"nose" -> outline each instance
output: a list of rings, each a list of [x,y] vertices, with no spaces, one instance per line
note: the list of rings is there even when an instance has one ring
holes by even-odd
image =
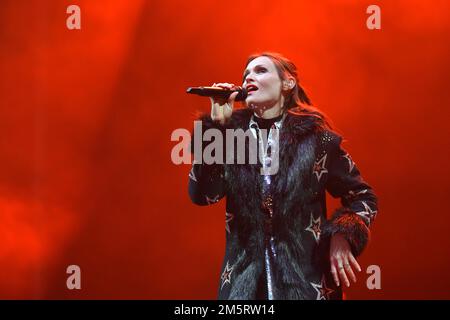
[[[248,83],[253,83],[255,81],[253,77],[253,75],[254,74],[250,73],[246,76],[244,83],[243,84],[244,88]]]

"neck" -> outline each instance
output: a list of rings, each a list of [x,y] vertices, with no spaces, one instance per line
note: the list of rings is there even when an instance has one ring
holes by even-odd
[[[278,117],[282,112],[283,111],[279,109],[277,110],[268,109],[270,110],[264,110],[256,109],[254,112],[255,116],[265,119],[270,119]]]
[[[255,108],[254,111],[255,116],[260,117],[258,118],[269,119],[275,118],[277,117],[283,113],[283,109],[279,106],[275,106],[270,108],[258,107]]]
[[[283,113],[283,109],[282,107],[284,103],[284,98],[282,95],[281,98],[277,101],[276,102],[269,105],[255,105],[253,108],[255,116],[260,117],[258,118],[269,119],[275,118],[277,117]]]

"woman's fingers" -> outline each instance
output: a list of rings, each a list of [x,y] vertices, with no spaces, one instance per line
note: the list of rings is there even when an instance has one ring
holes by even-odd
[[[239,92],[234,92],[226,98],[214,97],[210,97],[212,111],[211,109],[211,119],[220,121],[223,125],[231,116],[233,111],[233,107],[234,101]],[[232,90],[237,87],[233,84],[227,83],[214,83],[211,87],[216,87]]]
[[[224,83],[215,83],[213,86],[224,88],[228,88],[230,89],[232,88],[236,86],[234,84]]]
[[[356,277],[354,272],[349,261],[350,256],[348,257],[336,257],[331,259],[331,273],[336,284],[338,287],[342,283],[349,287],[350,283],[349,278],[354,282],[356,282]],[[352,256],[353,260],[355,258]]]
[[[352,253],[350,245],[343,235],[339,234],[334,234],[331,239],[330,250],[331,274],[332,272],[334,279],[336,272],[339,277],[338,282],[344,283],[349,288],[350,284],[349,278],[354,282],[356,282],[356,278],[355,273],[353,269],[358,270],[360,273],[361,268]]]
[[[355,267],[358,272],[361,272],[361,268],[357,261],[354,257],[352,253],[349,253],[348,259],[349,257],[349,262]]]
[[[339,278],[336,267],[333,262],[331,265],[331,273],[336,284],[338,286],[340,285],[339,280]]]
[[[224,105],[226,103],[230,102],[234,102],[234,99],[237,95],[237,92],[234,96],[233,95],[229,95],[231,96],[227,98],[220,98],[216,97],[212,99],[213,103],[216,103],[220,105]],[[225,89],[233,89],[237,87],[233,84],[227,83],[215,83],[211,86],[214,87],[219,87]],[[229,99],[232,98],[234,98],[233,99]]]
[[[344,283],[348,288],[350,285],[350,283],[346,274],[345,269],[343,263],[343,261],[341,257],[336,257],[338,258],[334,259],[337,269],[338,274],[342,283]]]
[[[230,95],[229,100],[232,102],[234,102],[235,99],[239,93],[237,90],[236,92],[234,92]]]
[[[344,268],[346,273],[355,284],[356,281],[356,277],[351,267],[349,261],[348,263],[348,259],[345,259],[344,262]]]
[[[348,288],[350,285],[350,283],[345,272],[345,270],[343,266],[341,265],[338,266],[338,272],[341,280]]]

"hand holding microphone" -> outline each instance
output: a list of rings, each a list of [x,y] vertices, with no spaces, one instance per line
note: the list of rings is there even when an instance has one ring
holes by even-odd
[[[209,97],[211,104],[211,118],[220,122],[222,125],[231,117],[234,105],[234,102],[239,92],[237,91],[231,94],[228,99],[219,97]],[[237,87],[232,84],[224,83],[217,83],[219,84],[214,83],[212,87],[218,87],[226,89],[233,89]]]
[[[188,88],[187,93],[196,94],[203,96],[209,96],[211,103],[211,119],[218,121],[223,125],[231,116],[233,109],[234,105],[234,101],[245,100],[247,95],[246,90],[232,84],[226,83],[215,83],[210,87],[202,87]]]

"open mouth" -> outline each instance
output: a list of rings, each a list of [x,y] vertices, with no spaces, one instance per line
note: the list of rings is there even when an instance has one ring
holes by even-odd
[[[250,94],[250,93],[258,90],[258,87],[254,85],[250,85],[246,87],[247,93]]]

